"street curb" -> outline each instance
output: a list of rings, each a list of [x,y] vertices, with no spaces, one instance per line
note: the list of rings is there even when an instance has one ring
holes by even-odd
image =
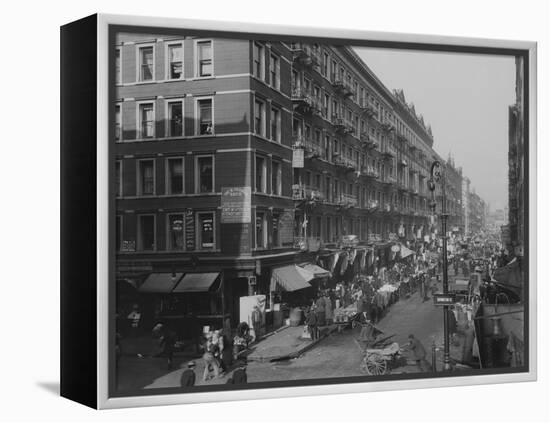
[[[312,348],[335,331],[337,328],[337,326],[329,326],[327,331],[317,339],[313,341],[301,348],[293,352],[286,355],[269,356],[265,356],[257,359],[249,359],[250,362],[268,362],[276,360],[280,360],[297,358],[305,352]],[[286,328],[291,326],[285,326]],[[275,330],[272,334],[276,332]]]

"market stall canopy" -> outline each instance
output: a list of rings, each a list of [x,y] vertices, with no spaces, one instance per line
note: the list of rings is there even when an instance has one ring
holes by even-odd
[[[411,250],[403,245],[401,245],[401,257],[404,258],[405,258],[415,253]]]
[[[139,288],[139,292],[146,293],[170,293],[182,277],[183,273],[151,273],[146,279],[143,284]]]
[[[331,272],[315,264],[309,263],[304,264],[300,265],[301,268],[313,273],[315,278],[329,277],[331,276]]]
[[[173,290],[174,293],[201,292],[207,292],[214,283],[218,277],[220,273],[187,273],[180,282]]]
[[[311,281],[316,276],[311,272],[296,265],[289,265],[276,268],[273,268],[270,286],[272,292],[277,290],[277,287],[285,291],[291,292],[310,287],[309,281]]]

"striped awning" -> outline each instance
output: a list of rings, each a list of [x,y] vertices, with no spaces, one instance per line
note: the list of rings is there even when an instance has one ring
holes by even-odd
[[[207,292],[214,283],[220,274],[221,273],[216,272],[214,273],[187,273],[179,283],[173,290],[174,293],[199,292]]]
[[[139,292],[146,293],[170,293],[182,277],[183,273],[151,273],[146,279],[143,284],[139,288]]]

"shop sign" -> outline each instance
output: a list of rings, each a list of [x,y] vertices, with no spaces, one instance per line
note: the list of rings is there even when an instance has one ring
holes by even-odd
[[[293,150],[292,165],[293,168],[303,168],[304,166],[304,150],[301,148],[297,148]]]
[[[136,241],[134,240],[123,240],[121,244],[121,252],[135,252],[136,250]]]
[[[455,302],[455,294],[435,294],[433,295],[434,305],[437,306],[446,306],[453,305]]]
[[[222,187],[221,202],[221,224],[242,223],[251,223],[251,187]]]
[[[187,210],[185,213],[185,232],[186,250],[191,251],[195,249],[195,222],[193,210]]]

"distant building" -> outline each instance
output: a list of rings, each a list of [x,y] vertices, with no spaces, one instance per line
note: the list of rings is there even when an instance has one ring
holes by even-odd
[[[478,233],[481,230],[486,227],[486,204],[482,198],[474,191],[469,194],[468,204],[469,206],[468,212],[469,222],[469,233],[470,235]]]
[[[449,214],[448,221],[449,230],[454,232],[463,234],[465,232],[465,228],[463,206],[463,181],[462,168],[456,166],[453,158],[450,155],[446,163],[446,189],[447,205],[446,209]]]
[[[462,210],[464,225],[464,234],[469,235],[470,233],[470,185],[471,183],[468,177],[464,177],[462,183]]]

